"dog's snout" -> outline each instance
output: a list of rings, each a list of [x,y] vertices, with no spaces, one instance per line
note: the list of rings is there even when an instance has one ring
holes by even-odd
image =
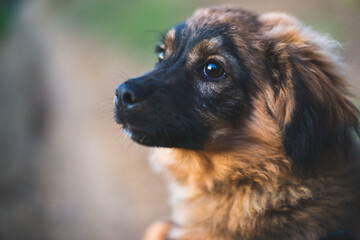
[[[117,108],[121,108],[126,109],[133,107],[143,100],[142,96],[143,96],[139,88],[138,88],[134,85],[126,83],[122,83],[124,84],[119,85],[116,90],[115,93],[115,103]]]

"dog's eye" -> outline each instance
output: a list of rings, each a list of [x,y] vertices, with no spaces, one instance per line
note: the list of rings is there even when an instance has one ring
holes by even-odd
[[[218,78],[224,75],[225,73],[223,69],[220,64],[213,60],[209,61],[204,65],[203,71],[203,74],[211,78]]]
[[[161,44],[157,46],[156,45],[155,52],[156,53],[158,57],[158,61],[160,62],[164,60],[165,54],[165,45],[163,44]]]
[[[163,61],[165,53],[163,52],[165,51],[162,51],[158,53],[158,61],[161,61],[159,62]]]

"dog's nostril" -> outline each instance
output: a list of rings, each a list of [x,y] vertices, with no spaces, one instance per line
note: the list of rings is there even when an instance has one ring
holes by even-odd
[[[128,92],[124,92],[122,96],[122,101],[126,104],[132,104],[136,103],[135,98],[132,93]]]
[[[140,90],[136,85],[127,83],[126,82],[122,84],[116,89],[115,96],[115,103],[118,108],[125,109],[133,107],[139,102],[142,100],[141,97],[142,95]]]

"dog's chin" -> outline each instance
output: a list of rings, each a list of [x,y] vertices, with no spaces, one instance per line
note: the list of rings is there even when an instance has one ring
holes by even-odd
[[[136,130],[132,128],[123,126],[123,130],[125,134],[131,138],[131,139],[139,144],[146,146],[153,147],[169,147],[171,146],[166,146],[163,141],[153,134],[148,133],[140,130]]]
[[[125,134],[137,143],[145,146],[154,147],[177,148],[192,150],[198,150],[202,149],[204,142],[207,138],[206,139],[207,128],[199,126],[196,128],[190,129],[190,127],[185,125],[175,125],[175,127],[173,122],[162,121],[162,124],[152,122],[148,120],[146,122],[140,121],[137,119],[135,120],[121,114],[115,109],[114,117],[116,122],[121,125]]]
[[[147,130],[147,131],[138,129],[130,126],[123,126],[123,130],[125,134],[131,138],[131,139],[139,144],[150,147],[178,148],[186,149],[191,150],[198,150],[202,148],[198,141],[194,141],[193,139],[189,139],[185,136],[171,131],[166,131],[166,129],[161,129],[161,131],[153,131]],[[157,133],[161,132],[161,134]]]

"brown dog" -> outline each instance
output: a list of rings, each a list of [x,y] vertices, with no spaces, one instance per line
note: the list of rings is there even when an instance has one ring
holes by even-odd
[[[216,7],[197,11],[192,18],[176,26],[165,34],[162,42],[157,48],[159,62],[153,70],[143,76],[129,80],[119,86],[116,91],[115,118],[133,140],[143,145],[160,147],[154,151],[154,164],[168,174],[172,193],[171,201],[173,212],[171,223],[157,224],[147,232],[147,239],[240,239],[244,240],[281,239],[302,239],[315,240],[336,237],[334,232],[342,230],[359,236],[360,223],[359,154],[355,153],[356,145],[355,135],[359,132],[358,111],[349,100],[340,59],[336,52],[337,43],[313,31],[288,15],[275,13],[261,15],[235,8]],[[339,239],[351,239],[347,233],[343,232]]]

